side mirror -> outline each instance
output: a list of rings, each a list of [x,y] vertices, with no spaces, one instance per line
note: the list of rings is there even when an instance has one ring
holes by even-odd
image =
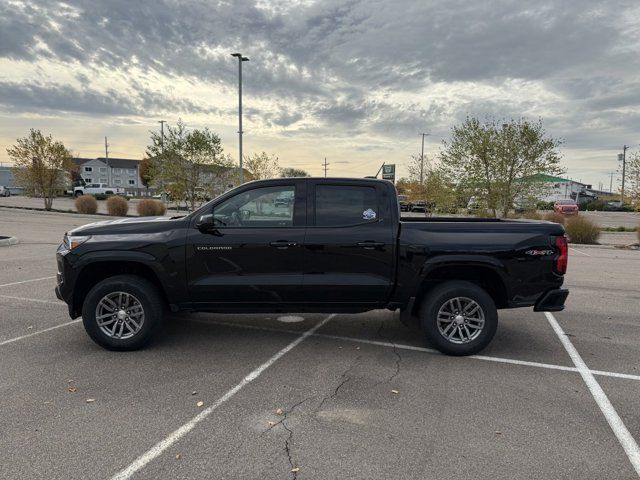
[[[241,215],[241,219],[242,221],[249,220],[251,216],[251,211],[249,210],[241,210],[240,215]]]
[[[197,220],[195,224],[196,228],[202,233],[210,233],[216,229],[213,214],[206,214],[200,216]]]

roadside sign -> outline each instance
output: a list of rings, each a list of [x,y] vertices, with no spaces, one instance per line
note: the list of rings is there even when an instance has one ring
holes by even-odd
[[[382,178],[388,180],[390,180],[393,184],[395,181],[395,164],[385,164],[384,166],[383,164]]]

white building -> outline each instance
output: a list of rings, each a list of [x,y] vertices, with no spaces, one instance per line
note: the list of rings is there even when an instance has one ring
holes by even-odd
[[[95,159],[79,158],[73,159],[79,166],[79,171],[80,175],[86,183],[97,183],[106,184],[111,187],[119,187],[131,190],[136,190],[144,187],[139,176],[139,160],[131,159],[108,158],[100,157]]]
[[[586,189],[590,189],[591,185],[584,184],[573,180],[544,174],[538,174],[518,180],[521,181],[544,184],[546,188],[544,193],[540,195],[539,201],[552,202],[563,199],[576,198],[577,193],[582,193]]]

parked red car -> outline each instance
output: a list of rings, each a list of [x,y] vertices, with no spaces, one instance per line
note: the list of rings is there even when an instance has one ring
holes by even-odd
[[[575,200],[569,199],[565,199],[561,200],[557,200],[554,204],[554,212],[565,215],[577,215],[579,211],[579,208]]]

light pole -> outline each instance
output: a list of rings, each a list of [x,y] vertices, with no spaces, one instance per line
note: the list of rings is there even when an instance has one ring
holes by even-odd
[[[232,56],[238,58],[239,84],[238,93],[239,91],[239,128],[238,132],[239,136],[239,152],[240,184],[244,183],[243,166],[243,161],[242,138],[243,133],[242,126],[242,63],[246,61],[250,61],[248,57],[244,57],[241,53],[233,53]]]
[[[420,182],[421,186],[423,184],[424,172],[424,140],[425,136],[429,136],[431,134],[425,133],[421,133],[422,139],[421,157],[420,160],[421,161],[420,166]]]
[[[166,123],[166,121],[165,120],[161,120],[157,122],[161,124],[161,143],[161,153],[164,153],[164,123]]]
[[[623,147],[623,153],[618,155],[619,162],[620,161],[622,161],[622,176],[621,197],[621,205],[624,204],[625,183],[626,171],[626,151],[629,147],[625,145]]]

